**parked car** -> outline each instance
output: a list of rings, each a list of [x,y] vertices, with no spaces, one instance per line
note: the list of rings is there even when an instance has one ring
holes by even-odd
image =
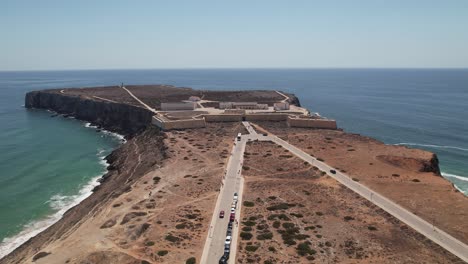
[[[336,174],[336,170],[332,170],[334,169],[330,170],[330,171],[332,174]]]
[[[225,245],[230,245],[231,243],[231,236],[226,236],[225,243]]]
[[[231,213],[230,216],[230,220],[231,222],[235,220],[235,213]]]
[[[231,213],[235,213],[235,208],[231,208]]]
[[[231,222],[228,223],[228,228],[232,229],[233,225],[233,223]]]
[[[231,205],[231,208],[236,208],[237,206],[237,201],[233,201]]]
[[[232,236],[232,229],[228,229],[226,233],[227,236]]]
[[[234,193],[234,201],[236,201],[237,203],[238,198],[238,194],[236,193]]]
[[[219,263],[220,264],[227,264],[229,259],[229,252],[225,252],[223,256],[220,258]]]

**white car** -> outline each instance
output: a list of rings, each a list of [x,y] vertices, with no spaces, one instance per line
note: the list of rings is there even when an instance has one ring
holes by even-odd
[[[235,213],[235,208],[231,208],[231,213]]]
[[[225,241],[225,245],[230,245],[231,241],[231,236],[227,236]]]
[[[233,197],[234,201],[236,201],[237,203],[238,198],[238,194],[236,193],[234,193],[234,199]]]

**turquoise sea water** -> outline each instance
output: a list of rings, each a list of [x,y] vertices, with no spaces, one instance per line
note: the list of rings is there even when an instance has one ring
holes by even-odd
[[[59,117],[50,117],[52,113],[41,110],[24,110],[24,95],[27,91],[50,88],[114,85],[123,82],[129,84],[169,84],[204,89],[232,90],[272,89],[295,93],[303,105],[313,111],[337,120],[339,126],[348,131],[362,134],[376,138],[390,144],[401,144],[429,150],[438,154],[441,168],[445,176],[468,195],[468,103],[468,70],[324,70],[317,69],[227,70],[132,70],[29,72],[0,72],[0,242],[0,257],[29,237],[59,218],[62,212],[88,195],[94,184],[94,180],[106,170],[101,158],[119,145],[119,138],[108,133],[97,133],[94,129],[85,127],[85,122]]]

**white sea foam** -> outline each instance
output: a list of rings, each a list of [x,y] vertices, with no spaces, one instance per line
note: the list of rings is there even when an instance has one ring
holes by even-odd
[[[468,151],[468,149],[467,148],[463,148],[454,146],[434,145],[430,144],[426,144],[410,143],[398,143],[393,145],[398,145],[415,146],[431,147],[434,148],[450,149],[454,149],[464,151]]]
[[[109,165],[105,159],[105,149],[98,149],[97,154],[99,158],[99,163],[103,166],[104,170],[103,174],[92,179],[84,185],[82,187],[76,195],[70,195],[56,194],[47,202],[51,208],[55,211],[55,213],[39,220],[34,221],[25,225],[21,232],[11,237],[4,238],[0,243],[0,258],[1,258],[8,254],[31,238],[35,236],[62,218],[63,215],[66,211],[75,206],[92,194],[93,189],[100,184],[97,180],[106,172],[105,169]],[[112,136],[124,143],[126,142],[124,136],[110,131],[102,130],[102,133]],[[84,124],[85,127],[90,128],[98,128],[89,122]]]
[[[446,173],[442,172],[441,174],[445,177],[454,178],[464,181],[467,181],[468,183],[468,177],[465,177],[457,175]]]
[[[127,142],[126,141],[124,136],[117,133],[105,130],[103,130],[99,131],[106,135],[109,135],[115,138],[116,138],[123,143]],[[88,122],[83,125],[87,128],[91,128],[95,129],[98,127]]]
[[[442,176],[450,178],[455,178],[462,181],[467,181],[468,183],[468,177],[465,177],[457,175],[441,172]],[[454,183],[453,182],[454,187],[462,193],[466,195],[468,195],[468,189],[466,190],[464,190],[458,186]]]
[[[104,134],[112,136],[116,138],[122,142],[125,143],[126,141],[125,137],[124,136],[117,133],[108,131],[106,130],[102,130],[102,134],[103,132]]]
[[[93,126],[92,124],[88,122],[88,123],[85,124],[85,127],[96,128],[97,128],[97,126]]]
[[[0,243],[0,258],[6,255],[25,242],[29,239],[35,236],[59,220],[67,210],[78,204],[90,195],[91,195],[94,188],[100,184],[97,180],[106,172],[105,168],[109,165],[105,159],[105,155],[104,154],[106,150],[102,149],[98,149],[96,154],[99,159],[99,163],[103,166],[104,170],[102,175],[93,178],[84,185],[82,187],[76,195],[70,195],[56,194],[51,197],[47,203],[55,213],[46,217],[46,218],[34,221],[24,226],[22,231],[14,236],[6,238]]]
[[[51,208],[55,211],[55,213],[46,217],[46,218],[31,222],[24,226],[22,231],[14,236],[5,238],[3,240],[0,244],[0,258],[6,255],[25,242],[38,234],[59,220],[67,210],[78,204],[90,195],[92,194],[92,189],[100,184],[97,180],[102,176],[98,176],[93,178],[83,186],[76,195],[68,195],[57,194],[51,197],[49,201],[47,202]]]
[[[465,195],[467,195],[468,192],[466,191],[464,191],[458,187],[458,186],[454,184],[454,187],[459,191]]]

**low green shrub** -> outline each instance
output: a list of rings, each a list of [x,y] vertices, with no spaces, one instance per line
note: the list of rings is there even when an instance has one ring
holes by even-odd
[[[257,239],[260,240],[269,240],[273,238],[273,233],[269,232],[265,233],[264,233],[257,236]]]
[[[186,260],[186,264],[196,264],[196,258],[194,257],[192,257]]]
[[[243,204],[244,206],[249,207],[253,207],[255,205],[254,202],[248,201],[244,201]]]
[[[160,256],[164,256],[168,254],[170,252],[166,250],[161,250],[157,252],[157,255]]]
[[[245,248],[246,251],[251,252],[255,252],[258,248],[258,246],[252,245],[247,245]]]
[[[248,232],[242,232],[241,231],[240,236],[242,239],[243,240],[249,240],[253,237],[252,233]]]

